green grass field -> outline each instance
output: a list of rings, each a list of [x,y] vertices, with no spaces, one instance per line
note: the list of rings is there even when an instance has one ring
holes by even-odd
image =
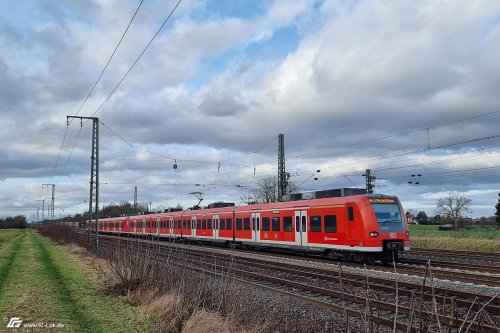
[[[468,230],[446,231],[441,231],[438,229],[439,225],[409,225],[410,235],[411,236],[440,237],[461,238],[491,239],[500,239],[500,230]]]
[[[412,247],[421,248],[443,249],[486,252],[495,252],[500,253],[500,230],[469,230],[447,231],[439,231],[437,225],[410,225],[410,236],[412,243]]]
[[[21,234],[22,230],[20,229],[0,229],[0,246],[5,243],[8,242],[17,236]]]
[[[23,325],[37,323],[62,324],[66,332],[139,332],[143,331],[137,320],[137,310],[133,306],[126,304],[119,298],[104,296],[100,293],[98,280],[89,264],[84,261],[67,247],[55,245],[45,238],[30,230],[0,230],[0,240],[4,244],[0,251],[0,327],[5,328],[11,317],[18,317],[23,321]]]

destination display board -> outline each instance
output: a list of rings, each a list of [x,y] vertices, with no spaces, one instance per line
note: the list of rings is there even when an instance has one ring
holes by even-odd
[[[369,198],[369,202],[372,203],[396,203],[398,202],[396,198]]]

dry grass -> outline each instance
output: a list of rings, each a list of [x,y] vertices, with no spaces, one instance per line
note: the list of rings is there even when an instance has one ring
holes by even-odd
[[[225,333],[234,332],[222,317],[218,313],[210,312],[203,310],[198,311],[194,312],[184,324],[182,331],[182,333],[212,333],[216,332],[221,333]]]
[[[143,300],[139,307],[139,318],[152,332],[178,332],[183,322],[188,315],[182,311],[183,307],[183,300],[180,296],[172,294],[165,294],[154,297],[154,293],[140,293],[142,294],[137,293],[137,296],[142,296]]]

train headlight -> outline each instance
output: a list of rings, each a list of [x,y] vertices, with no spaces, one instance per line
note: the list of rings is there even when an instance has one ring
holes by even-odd
[[[374,232],[370,232],[369,235],[371,237],[377,237],[379,235],[378,232],[372,231]]]
[[[407,230],[406,235],[408,238],[409,236],[409,232]]]

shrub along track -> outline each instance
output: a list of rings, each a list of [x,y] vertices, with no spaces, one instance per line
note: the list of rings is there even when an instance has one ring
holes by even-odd
[[[24,230],[20,236],[11,241],[0,255],[0,321],[0,327],[4,327],[11,317],[20,317],[24,324],[62,324],[67,332],[107,332],[111,331],[136,332],[140,329],[129,329],[126,323],[120,322],[120,318],[109,316],[109,310],[119,317],[121,308],[126,308],[122,303],[102,298],[99,294],[94,281],[89,280],[82,270],[83,266],[77,258],[73,258],[66,249],[57,248],[46,239],[30,230]]]

